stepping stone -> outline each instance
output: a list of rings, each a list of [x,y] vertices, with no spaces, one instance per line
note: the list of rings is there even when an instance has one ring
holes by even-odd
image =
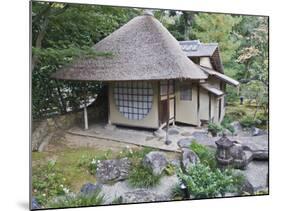
[[[168,134],[171,135],[176,135],[180,134],[179,130],[176,128],[169,128],[168,130]]]
[[[184,138],[180,139],[177,143],[177,145],[181,148],[189,148],[191,144],[192,140],[191,138]]]

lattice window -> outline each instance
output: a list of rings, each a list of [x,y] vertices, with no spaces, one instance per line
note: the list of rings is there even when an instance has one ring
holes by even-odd
[[[192,85],[184,84],[180,86],[180,100],[191,101],[192,101]]]
[[[120,113],[122,113],[126,118],[136,120],[140,120],[144,118],[150,111],[152,107],[153,95],[153,90],[151,84],[148,82],[144,82],[140,81],[142,82],[118,82],[115,84],[114,91],[114,96],[116,104]]]

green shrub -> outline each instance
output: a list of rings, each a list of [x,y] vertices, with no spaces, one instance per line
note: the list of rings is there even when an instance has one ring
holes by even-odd
[[[233,121],[237,121],[244,117],[246,114],[245,110],[243,109],[245,108],[241,108],[237,107],[238,108],[231,108],[231,110],[227,111],[227,115],[226,113],[227,118],[231,119]]]
[[[158,185],[160,181],[161,175],[154,175],[151,169],[141,164],[139,164],[133,168],[129,173],[129,177],[128,180],[129,184],[133,187],[141,188],[145,188],[152,187]]]
[[[89,206],[98,205],[102,204],[104,200],[104,196],[102,195],[100,195],[100,191],[97,191],[89,195],[82,194],[74,195],[67,195],[64,197],[62,197],[54,201],[49,202],[47,205],[48,208],[57,208],[68,207],[72,207]]]
[[[266,126],[268,121],[268,115],[263,113],[258,113],[256,117],[256,118],[259,122],[259,124],[257,125],[262,126]]]
[[[33,169],[32,176],[32,191],[34,196],[38,201],[38,203],[42,205],[46,204],[46,202],[55,196],[63,195],[69,191],[67,187],[66,182],[64,176],[61,171],[57,168],[56,163],[56,161],[51,160],[53,161],[48,161],[46,165],[41,165]]]
[[[174,175],[176,170],[176,167],[174,165],[170,164],[168,164],[164,170],[165,174],[169,176]]]
[[[122,196],[118,197],[116,197],[112,200],[111,204],[120,204],[124,201],[123,200]]]
[[[147,147],[145,147],[139,150],[140,149],[137,149],[135,150],[129,147],[127,147],[121,151],[117,157],[118,159],[126,157],[130,159],[131,162],[135,165],[137,165],[142,161],[146,154],[147,154],[152,151],[153,151],[153,148]]]
[[[213,136],[217,136],[217,134],[223,130],[223,129],[220,124],[210,122],[208,125],[208,133],[209,131],[212,135]]]
[[[215,150],[213,149],[208,148],[205,146],[196,142],[197,141],[193,140],[190,146],[190,149],[196,153],[200,160],[200,162],[207,165],[212,169],[216,168],[217,166],[215,155]]]
[[[224,125],[222,126],[227,125],[228,125],[234,121],[232,117],[227,114],[226,114],[223,119],[221,123],[221,125]]]
[[[241,126],[245,128],[249,128],[257,125],[255,124],[257,123],[255,119],[253,118],[255,117],[249,116],[244,116],[240,121]]]
[[[181,189],[179,184],[176,184],[172,189],[172,198],[175,200],[182,200],[184,197],[184,190]]]
[[[230,170],[226,170],[222,171],[219,169],[212,169],[207,165],[201,163],[190,167],[187,173],[185,173],[180,169],[176,172],[179,179],[187,188],[190,194],[196,198],[209,198],[213,197],[224,196],[228,192],[236,192],[238,189],[238,185],[236,182],[235,178]]]

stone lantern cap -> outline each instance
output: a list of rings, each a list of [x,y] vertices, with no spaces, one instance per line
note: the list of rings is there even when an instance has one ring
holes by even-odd
[[[215,142],[218,148],[227,148],[225,149],[232,147],[234,144],[229,138],[228,139],[224,133],[221,138]]]

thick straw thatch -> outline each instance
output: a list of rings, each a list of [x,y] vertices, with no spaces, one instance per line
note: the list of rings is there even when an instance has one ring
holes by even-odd
[[[111,81],[128,80],[149,80],[172,79],[206,79],[207,75],[189,59],[185,55],[178,42],[157,19],[150,15],[145,15],[136,17],[101,41],[93,47],[96,51],[113,53],[113,57],[82,58],[72,64],[65,67],[54,74],[53,77],[58,79],[75,80]]]

